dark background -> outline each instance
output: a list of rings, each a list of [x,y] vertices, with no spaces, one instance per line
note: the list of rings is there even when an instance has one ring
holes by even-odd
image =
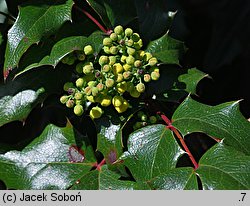
[[[178,0],[178,4],[179,12],[176,17],[171,35],[184,41],[189,49],[182,64],[188,67],[196,67],[212,76],[212,80],[207,79],[202,81],[199,85],[198,92],[201,100],[205,103],[213,105],[228,101],[243,100],[240,104],[242,113],[246,118],[250,118],[250,69],[249,65],[250,53],[250,1],[244,0],[220,0],[216,1],[202,0]]]

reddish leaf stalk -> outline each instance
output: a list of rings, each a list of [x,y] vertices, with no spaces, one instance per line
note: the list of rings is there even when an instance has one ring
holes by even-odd
[[[106,160],[104,159],[98,164],[97,162],[92,166],[96,167],[97,170],[100,171],[102,166],[105,164],[106,164]]]
[[[195,171],[199,166],[186,144],[184,140],[178,130],[173,126],[171,121],[169,120],[167,116],[166,116],[160,112],[158,112],[158,113],[167,125],[167,128],[174,132],[175,136],[176,135],[180,142],[190,159],[194,166]]]
[[[80,8],[79,7],[75,5],[75,8],[81,12],[83,13],[97,25],[104,33],[109,33],[109,30],[107,30],[97,21],[99,20],[97,20],[89,13],[85,10]]]

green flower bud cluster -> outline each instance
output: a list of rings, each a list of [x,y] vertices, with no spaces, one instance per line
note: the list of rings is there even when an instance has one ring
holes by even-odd
[[[83,114],[85,110],[87,110],[90,105],[94,104],[89,114],[92,119],[101,117],[103,113],[103,107],[113,106],[118,113],[124,113],[129,107],[129,102],[126,98],[130,96],[137,99],[146,89],[146,84],[152,80],[158,80],[160,76],[159,68],[157,66],[158,60],[150,53],[142,50],[143,43],[138,33],[136,33],[130,28],[125,29],[121,26],[116,26],[111,34],[103,39],[103,48],[99,54],[94,54],[94,48],[90,45],[85,46],[83,50],[72,53],[63,58],[62,62],[71,65],[73,64],[66,59],[69,58],[74,58],[74,64],[76,61],[76,65],[75,69],[78,74],[78,78],[74,84],[69,82],[64,84],[64,89],[68,94],[61,97],[60,101],[68,107],[70,108],[74,108],[74,113],[79,116]]]
[[[134,131],[135,130],[139,129],[148,125],[156,124],[158,121],[159,117],[157,116],[150,116],[143,112],[144,111],[139,111],[137,114],[137,120],[133,126]]]

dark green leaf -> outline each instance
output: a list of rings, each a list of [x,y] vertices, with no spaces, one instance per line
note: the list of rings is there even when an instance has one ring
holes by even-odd
[[[180,82],[184,82],[186,84],[186,88],[185,91],[192,94],[196,94],[196,89],[197,85],[203,78],[208,77],[208,74],[206,74],[203,72],[195,68],[191,68],[193,69],[188,69],[188,72],[189,73],[180,75],[178,79]]]
[[[70,188],[78,190],[80,189],[87,190],[130,190],[134,188],[135,182],[118,180],[121,176],[109,170],[108,169],[106,165],[105,165],[103,166],[102,166],[100,171],[96,170],[94,170],[79,178],[78,183],[74,185]]]
[[[201,178],[203,189],[216,190],[250,190],[250,156],[247,156],[240,152],[235,150],[231,147],[227,146],[223,143],[218,143],[203,155],[199,163],[199,167],[196,171],[200,178]]]
[[[104,6],[106,10],[108,18],[111,23],[112,26],[121,25],[125,26],[127,24],[136,18],[137,16],[135,7],[134,2],[133,0],[104,0]]]
[[[0,155],[0,176],[2,181],[4,181],[8,188],[23,189],[66,189],[76,182],[78,178],[89,172],[94,162],[92,162],[85,158],[83,162],[76,163],[71,161],[69,157],[69,149],[70,145],[75,144],[75,136],[72,128],[60,128],[50,125],[45,128],[42,134],[31,143],[22,151],[12,151],[8,152],[3,155]],[[85,152],[90,151],[85,147],[81,147]]]
[[[36,91],[30,90],[25,90],[20,92],[13,96],[4,96],[4,97],[0,99],[0,126],[1,126],[12,121],[19,120],[21,121],[24,120],[36,104],[40,95],[41,94],[45,92],[44,87]]]
[[[34,68],[35,68],[46,65],[50,65],[54,67],[58,64],[63,57],[72,52],[76,50],[83,50],[84,46],[89,45],[89,44],[93,46],[95,52],[99,54],[101,47],[100,47],[103,37],[101,32],[94,32],[90,37],[78,36],[68,37],[64,39],[63,39],[55,44],[52,49],[50,55],[44,57],[39,63],[35,63],[30,65],[16,75],[17,76]]]
[[[250,154],[250,132],[250,122],[248,122],[240,112],[239,107],[239,102],[231,102],[225,103],[215,106],[210,106],[194,101],[189,95],[177,109],[172,117],[173,125],[184,135],[194,132],[203,132],[211,136],[216,138],[223,139],[224,143],[229,145],[242,152],[248,155]]]
[[[99,133],[98,132],[98,137],[97,148],[104,156],[107,164],[111,165],[121,156],[123,147],[122,144],[122,133],[121,126],[119,125],[115,125],[108,121],[103,119],[101,123],[104,123],[104,120],[108,125],[101,125],[101,129]]]
[[[152,1],[144,0],[136,0],[135,3],[138,18],[139,22],[140,32],[142,35],[144,39],[149,40],[155,39],[167,32],[172,22],[172,18],[169,15],[169,11],[175,11],[170,6],[170,2],[163,0]]]
[[[158,176],[149,182],[149,184],[153,190],[154,189],[159,190],[159,189],[163,190],[185,190],[183,189],[189,190],[198,189],[197,177],[193,169],[191,168],[177,168],[167,171],[166,173],[159,176]]]
[[[171,38],[166,32],[166,34],[159,38],[149,43],[147,48],[146,51],[150,52],[162,62],[168,64],[179,64],[179,61],[185,51],[185,48],[184,43],[178,40]]]
[[[183,153],[183,151],[177,143],[171,131],[166,128],[166,126],[159,124],[145,127],[136,131],[129,136],[128,145],[128,151],[120,158],[125,161],[124,164],[128,167],[136,181],[146,181],[151,179],[174,168],[179,158]]]
[[[28,6],[22,7],[21,6],[17,20],[8,33],[8,40],[6,49],[4,69],[5,79],[8,75],[8,71],[12,69],[17,66],[21,57],[32,44],[38,43],[43,36],[47,36],[53,33],[66,21],[71,20],[71,9],[73,4],[73,0],[69,0],[64,4],[56,4],[56,1],[54,4],[50,5]]]
[[[136,12],[133,0],[98,0],[92,1],[94,0],[88,0],[88,1],[90,5],[98,14],[102,20],[105,25],[109,28],[112,26],[119,25],[125,25],[132,21],[132,20],[136,18]]]
[[[63,68],[57,68],[52,70],[49,68],[41,68],[43,69],[27,73],[19,77],[12,81],[9,81],[5,84],[0,86],[0,100],[2,103],[0,106],[0,111],[1,115],[0,121],[0,125],[2,125],[15,120],[25,120],[25,119],[33,108],[39,103],[43,102],[45,98],[49,95],[56,93],[61,93],[63,84],[71,79],[71,69]],[[44,91],[42,95],[41,91]],[[38,89],[43,88],[42,90]]]
[[[108,28],[112,27],[111,26],[110,20],[109,19],[105,8],[103,2],[103,0],[87,0],[88,4],[92,7],[99,16],[102,21],[106,26]]]

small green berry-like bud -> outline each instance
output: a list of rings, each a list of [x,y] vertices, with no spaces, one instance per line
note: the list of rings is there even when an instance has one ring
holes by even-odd
[[[122,105],[124,101],[124,98],[121,96],[115,95],[117,96],[114,96],[112,100],[112,104],[116,107],[118,107]]]
[[[93,73],[94,71],[93,63],[91,62],[88,63],[83,66],[83,73],[87,75]]]
[[[127,40],[125,41],[125,45],[130,47],[133,46],[134,42],[132,39]]]
[[[76,65],[76,69],[77,73],[81,73],[80,74],[83,72],[83,68],[84,64],[85,63],[81,62]]]
[[[134,88],[135,89],[132,89],[129,93],[131,97],[137,98],[142,94],[139,92]]]
[[[111,33],[110,35],[110,39],[113,41],[117,41],[118,39],[118,35],[115,33]]]
[[[131,82],[127,82],[127,91],[130,92],[135,89],[134,84]]]
[[[98,83],[96,87],[98,88],[98,91],[102,91],[104,89],[104,85],[102,83]]]
[[[123,55],[121,57],[121,62],[123,63],[127,62],[126,61],[127,56]]]
[[[120,25],[119,25],[115,27],[114,30],[114,31],[117,35],[121,35],[123,32],[123,27]]]
[[[133,56],[134,55],[136,50],[133,48],[129,47],[128,46],[127,51],[128,54]]]
[[[120,93],[124,93],[127,89],[127,84],[124,80],[123,82],[118,83],[116,87],[118,92]]]
[[[130,79],[132,75],[130,71],[125,71],[123,74],[123,78],[126,80]]]
[[[118,113],[122,113],[126,111],[127,110],[129,105],[128,101],[124,99],[124,100],[121,106],[117,107],[114,108],[116,109]]]
[[[118,73],[116,77],[116,82],[118,83],[123,81],[123,75],[119,73]]]
[[[138,60],[137,59],[134,63],[134,65],[137,69],[138,68],[142,66],[142,61]]]
[[[157,63],[158,62],[156,58],[155,57],[151,57],[153,58],[150,58],[148,62],[150,66],[155,66]]]
[[[68,96],[63,96],[60,98],[60,102],[63,104],[65,104],[68,100]]]
[[[141,122],[136,122],[133,127],[134,130],[140,129],[142,126]]]
[[[142,119],[141,118],[142,116],[146,114],[142,111],[139,111],[137,114],[138,118]]]
[[[132,66],[128,64],[124,64],[123,67],[124,70],[126,71],[130,71],[132,67]]]
[[[85,82],[86,81],[82,78],[78,78],[75,83],[77,84],[75,85],[79,88],[82,88]]]
[[[150,61],[148,60],[152,58],[152,54],[148,52],[146,52],[144,56],[145,60],[148,61]]]
[[[86,57],[84,51],[78,51],[76,52],[77,54],[77,59],[80,61],[84,61]]]
[[[110,65],[114,65],[116,62],[116,56],[109,56],[109,63]]]
[[[73,65],[74,64],[76,59],[75,56],[71,55],[70,56],[69,54],[68,59],[66,63],[68,65]]]
[[[150,82],[151,80],[151,76],[148,74],[144,74],[144,81],[146,82]]]
[[[133,30],[130,28],[126,28],[125,31],[125,36],[129,37],[130,36],[133,34]]]
[[[71,108],[74,106],[74,101],[72,100],[68,100],[66,103],[66,107]]]
[[[77,100],[81,100],[83,98],[83,94],[80,92],[76,92],[74,96],[75,99]]]
[[[108,72],[110,71],[111,67],[111,66],[107,64],[102,67],[102,71],[107,73]]]
[[[119,63],[115,63],[113,66],[114,75],[115,74],[117,74],[123,72],[123,68],[121,64]]]
[[[90,86],[91,88],[96,86],[96,81],[89,81],[88,84],[89,88]]]
[[[151,79],[154,80],[158,80],[160,76],[160,73],[158,72],[153,71],[151,74]]]
[[[109,88],[113,87],[115,82],[114,81],[113,79],[107,79],[105,83],[105,85]]]
[[[64,91],[68,91],[70,88],[74,88],[74,84],[71,82],[66,82],[63,87]]]
[[[126,63],[130,65],[133,65],[135,61],[135,58],[133,56],[129,55],[126,59]]]
[[[108,46],[108,47],[112,46],[112,39],[108,37],[107,37],[103,39],[103,44],[104,46]]]
[[[98,88],[96,87],[92,87],[92,96],[95,96],[93,97],[97,96],[97,95],[99,92]]]
[[[141,116],[141,121],[147,121],[148,118],[147,115],[145,115],[145,114]]]
[[[92,91],[92,88],[89,86],[87,86],[84,90],[85,94],[87,95],[91,95]]]
[[[102,106],[106,107],[110,105],[111,103],[111,101],[112,97],[108,95],[104,95],[101,100],[100,103]]]
[[[99,60],[99,64],[102,66],[109,63],[109,59],[108,56],[101,55],[103,56],[100,56]]]
[[[140,83],[136,85],[136,90],[140,93],[144,92],[145,90],[145,85],[142,83]]]
[[[134,42],[138,42],[140,39],[140,35],[137,33],[133,33],[132,37],[131,38]]]
[[[112,46],[111,48],[110,46],[110,53],[114,55],[116,55],[118,52],[118,48],[116,46]]]
[[[149,121],[151,124],[155,124],[157,122],[157,118],[154,116],[150,116]]]
[[[85,55],[90,55],[94,53],[94,51],[91,45],[88,45],[84,47],[84,51]]]
[[[78,106],[77,104],[74,108],[74,112],[77,116],[81,116],[82,115],[84,111],[83,106],[78,104]]]
[[[102,116],[103,112],[103,111],[100,107],[96,106],[97,107],[93,107],[90,111],[90,116],[92,119],[99,118]]]
[[[86,95],[86,99],[90,102],[95,103],[95,98],[91,95],[87,96]]]
[[[110,47],[106,46],[104,46],[103,49],[106,54],[110,54]]]

